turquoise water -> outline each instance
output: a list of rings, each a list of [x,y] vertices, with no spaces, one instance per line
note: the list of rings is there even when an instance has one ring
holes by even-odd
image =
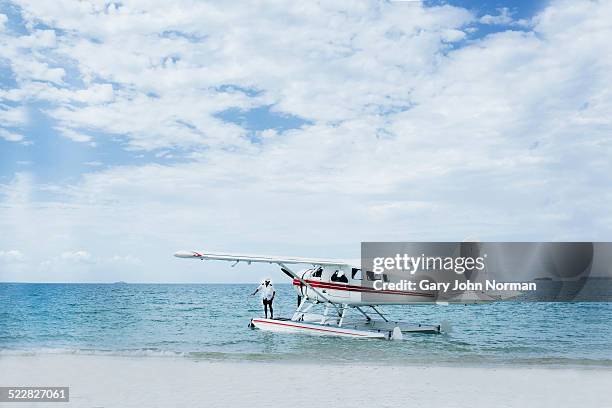
[[[81,353],[147,356],[178,356],[195,359],[309,361],[317,362],[385,364],[449,364],[476,365],[487,364],[612,366],[612,303],[560,303],[508,302],[483,305],[427,305],[383,308],[392,317],[412,323],[434,324],[442,323],[448,332],[440,335],[407,334],[404,341],[396,342],[274,333],[252,330],[247,327],[250,318],[262,314],[259,298],[249,296],[256,285],[229,284],[225,285],[199,284],[174,285],[166,284],[135,284],[123,285],[93,284],[15,284],[1,283],[0,288],[0,354],[61,353]],[[289,285],[277,285],[276,315],[291,316],[297,298]]]

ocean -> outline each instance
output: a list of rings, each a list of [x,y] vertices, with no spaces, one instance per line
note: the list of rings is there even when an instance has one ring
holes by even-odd
[[[447,305],[388,306],[381,308],[392,318],[410,323],[441,324],[445,332],[439,335],[415,334],[404,336],[404,341],[397,342],[275,333],[248,329],[249,319],[263,314],[260,297],[250,295],[256,286],[248,284],[40,284],[0,283],[0,355],[43,354],[91,354],[152,357],[165,356],[207,360],[312,362],[317,364],[334,363],[398,365],[478,365],[612,366],[612,303],[602,302],[551,303],[543,302],[503,302],[480,305]],[[290,285],[278,284],[274,315],[291,317],[297,298]]]

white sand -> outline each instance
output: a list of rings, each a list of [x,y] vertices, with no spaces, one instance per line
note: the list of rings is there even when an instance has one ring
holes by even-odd
[[[0,406],[27,407],[210,407],[367,407],[417,407],[436,406],[445,408],[456,407],[612,407],[612,369],[530,368],[485,368],[329,365],[277,363],[196,361],[182,358],[136,358],[77,355],[40,355],[36,356],[0,356],[0,385],[70,386],[70,403],[5,403]]]

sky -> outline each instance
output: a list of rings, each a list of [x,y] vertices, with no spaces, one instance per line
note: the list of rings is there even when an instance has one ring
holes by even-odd
[[[579,0],[525,1],[393,1],[259,2],[145,1],[0,0],[0,281],[59,282],[255,282],[261,274],[281,275],[264,267],[248,267],[175,259],[172,252],[185,249],[358,259],[361,241],[612,241],[612,33],[612,2]]]

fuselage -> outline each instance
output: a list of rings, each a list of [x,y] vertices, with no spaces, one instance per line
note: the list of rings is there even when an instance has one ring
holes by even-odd
[[[387,278],[384,274],[375,274],[371,272],[362,273],[361,269],[345,265],[336,265],[334,266],[321,266],[307,269],[297,274],[301,278],[293,278],[293,285],[298,295],[314,301],[324,302],[329,301],[336,303],[356,306],[376,304],[399,304],[430,303],[435,302],[437,294],[427,291],[376,290],[373,282]]]

